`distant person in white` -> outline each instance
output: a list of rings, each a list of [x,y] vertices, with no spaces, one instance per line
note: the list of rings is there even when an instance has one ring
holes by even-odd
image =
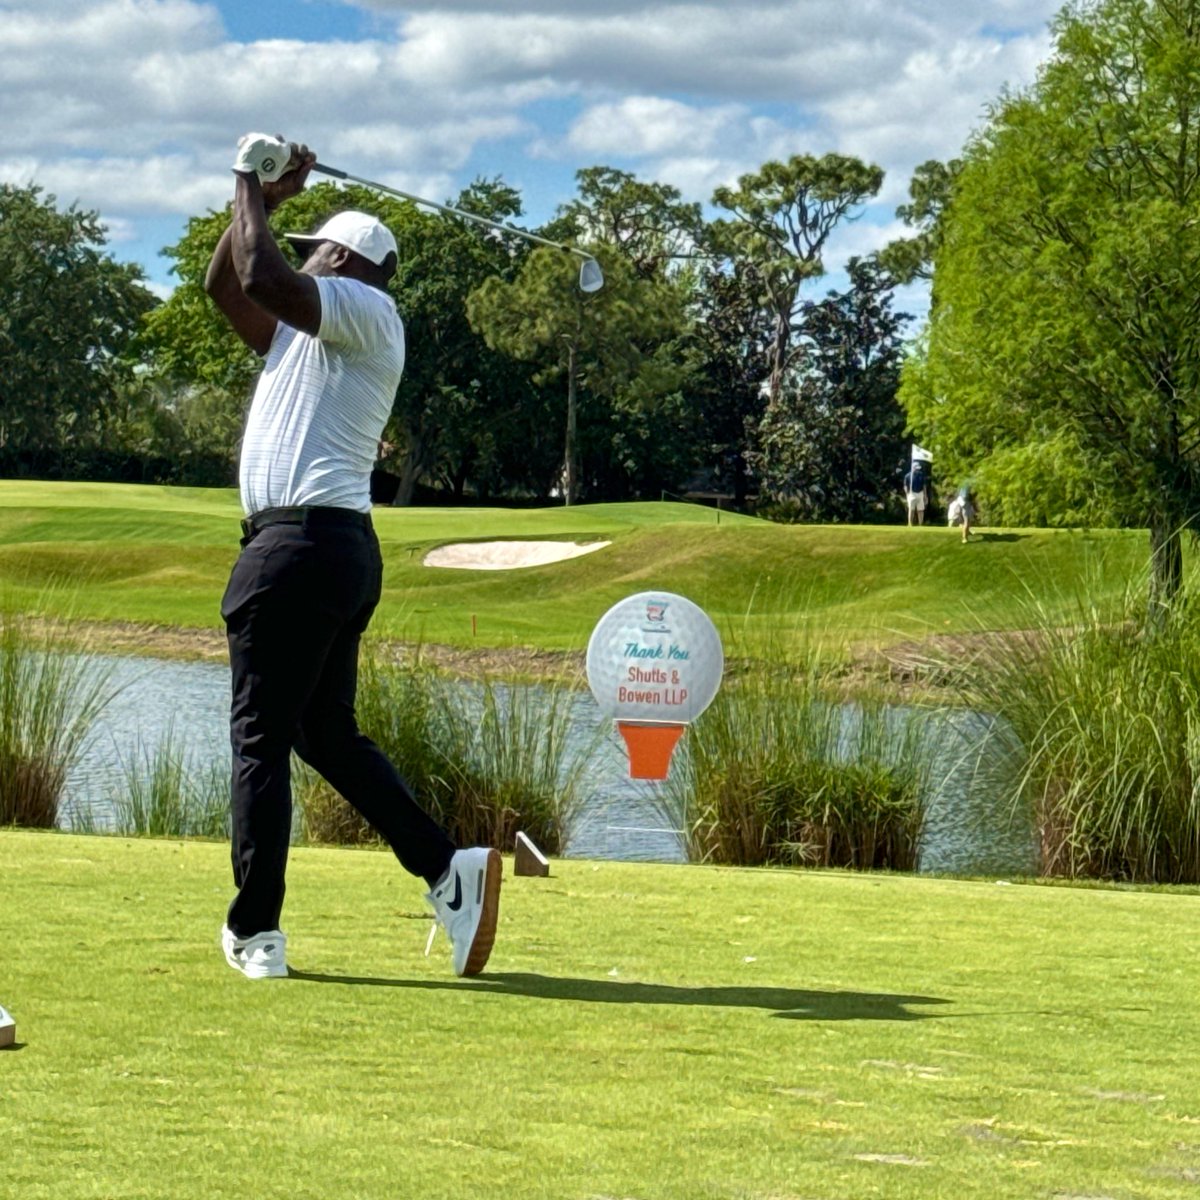
[[[494,941],[500,879],[500,855],[490,848],[459,849],[419,806],[391,761],[356,726],[355,711],[359,642],[381,597],[382,561],[370,514],[370,474],[404,366],[404,330],[387,286],[398,264],[396,239],[379,220],[362,212],[339,212],[312,235],[288,234],[305,261],[295,271],[270,233],[267,214],[303,188],[316,157],[303,146],[252,133],[239,141],[232,222],[215,249],[205,287],[241,339],[265,359],[246,424],[239,469],[244,512],[242,548],[222,601],[231,661],[232,857],[236,893],[221,934],[228,963],[252,979],[287,975],[286,938],[279,928],[292,817],[289,758],[293,750],[320,773],[384,836],[405,868],[428,881],[434,914],[450,935],[456,974],[482,971]]]

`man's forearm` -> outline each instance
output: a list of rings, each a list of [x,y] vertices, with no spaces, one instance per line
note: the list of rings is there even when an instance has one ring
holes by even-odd
[[[241,288],[232,259],[232,241],[233,233],[231,225],[222,234],[215,249],[206,274],[204,285],[206,292],[216,299],[235,288],[240,294]]]
[[[267,202],[257,176],[238,172],[233,213],[231,248],[233,265],[246,299],[272,317],[295,329],[314,335],[319,331],[321,318],[320,297],[315,279],[292,269],[272,234],[267,219]]]
[[[259,181],[255,175],[238,173],[236,179],[233,219],[230,227],[232,264],[243,291],[248,297],[264,286],[270,287],[291,274],[291,270],[270,230],[266,206]]]
[[[215,249],[207,271],[204,285],[207,293],[226,317],[241,340],[257,353],[263,355],[268,351],[275,331],[276,319],[246,295],[234,261],[235,220],[222,234]]]

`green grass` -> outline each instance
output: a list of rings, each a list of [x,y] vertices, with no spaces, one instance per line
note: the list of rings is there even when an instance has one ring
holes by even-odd
[[[226,846],[0,831],[6,937],[0,999],[16,1018],[19,1049],[0,1052],[2,1193],[25,1200],[386,1197],[739,1200],[1096,1197],[1156,1199],[1192,1195],[1200,1169],[1200,1086],[1193,1059],[1200,898],[1194,892],[1085,889],[890,876],[555,861],[550,879],[506,879],[499,940],[487,973],[473,982],[453,978],[444,941],[425,960],[421,889],[384,851],[296,849],[285,921],[296,978],[252,984],[225,967],[215,938],[229,893]]]
[[[465,646],[582,649],[598,617],[614,602],[640,589],[682,592],[710,612],[732,649],[748,653],[773,641],[832,635],[836,641],[880,645],[936,633],[1012,627],[1027,589],[1045,593],[1050,606],[1061,580],[1094,580],[1097,603],[1118,603],[1145,572],[1148,540],[1142,531],[982,531],[980,540],[962,547],[955,531],[934,527],[782,526],[685,504],[640,503],[531,510],[481,509],[381,509],[374,513],[387,564],[384,601],[372,629],[384,637]],[[50,584],[69,595],[77,618],[199,628],[218,628],[220,597],[237,550],[239,505],[232,490],[0,481],[0,591],[14,604],[35,607]],[[448,542],[499,538],[611,540],[612,546],[567,562],[514,571],[472,571],[423,567],[427,550]]]

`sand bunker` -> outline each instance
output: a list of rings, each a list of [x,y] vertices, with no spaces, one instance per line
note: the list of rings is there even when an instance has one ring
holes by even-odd
[[[610,545],[610,541],[597,541],[584,544],[564,541],[496,541],[450,544],[436,548],[428,553],[423,560],[424,566],[484,570],[505,570],[543,565],[578,557]]]

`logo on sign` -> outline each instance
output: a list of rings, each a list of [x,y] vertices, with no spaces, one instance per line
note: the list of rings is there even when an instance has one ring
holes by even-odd
[[[646,633],[670,632],[665,623],[667,610],[670,606],[669,602],[658,600],[647,600],[645,608],[647,625],[642,631]]]

